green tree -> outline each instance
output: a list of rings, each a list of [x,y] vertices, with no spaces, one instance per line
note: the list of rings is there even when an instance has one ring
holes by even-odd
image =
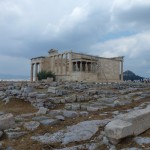
[[[48,77],[53,78],[54,82],[55,80],[55,74],[50,71],[47,71],[43,70],[41,71],[37,74],[38,80],[47,79]]]

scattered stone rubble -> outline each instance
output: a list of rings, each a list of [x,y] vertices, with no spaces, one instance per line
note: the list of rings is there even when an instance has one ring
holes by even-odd
[[[150,137],[139,137],[137,136],[150,128],[150,103],[148,100],[150,97],[150,84],[140,83],[108,83],[110,84],[102,83],[95,83],[59,82],[13,82],[0,81],[0,101],[7,105],[11,100],[16,99],[28,102],[38,110],[35,113],[19,114],[18,115],[4,112],[0,112],[0,150],[3,146],[3,140],[4,142],[6,137],[9,140],[18,140],[27,135],[32,134],[29,138],[33,142],[37,141],[44,145],[44,144],[57,145],[53,150],[77,150],[81,149],[93,150],[106,149],[117,150],[117,144],[126,137],[132,137],[132,141],[138,145],[138,147],[122,147],[122,150],[141,148],[145,144],[150,144]],[[73,124],[69,124],[63,128],[58,128],[58,130],[54,132],[50,131],[42,134],[36,132],[42,127],[44,128],[50,127],[61,126],[61,122],[68,122],[70,118]],[[140,103],[131,109],[131,107],[121,110],[117,108],[130,105],[133,103]],[[7,150],[10,146],[8,144]]]

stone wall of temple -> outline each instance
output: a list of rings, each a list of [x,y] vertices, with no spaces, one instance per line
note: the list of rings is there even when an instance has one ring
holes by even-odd
[[[96,75],[98,75],[98,79],[106,82],[112,82],[112,81],[114,82],[120,80],[120,72],[121,74],[120,69],[120,61],[108,59],[105,59],[101,58],[100,60],[99,58],[97,70],[98,74]]]

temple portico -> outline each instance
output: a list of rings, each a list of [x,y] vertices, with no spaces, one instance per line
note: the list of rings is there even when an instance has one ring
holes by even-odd
[[[96,67],[97,63],[95,62],[91,62],[82,60],[78,61],[80,60],[76,61],[72,61],[72,65],[73,67],[72,71],[75,72],[75,71],[86,72],[96,72]]]
[[[37,81],[37,73],[42,70],[54,72],[57,80],[62,80],[69,81],[73,80],[82,81],[99,81],[104,82],[108,81],[111,82],[115,82],[122,81],[123,79],[123,57],[106,58],[102,57],[94,56],[85,54],[77,53],[70,51],[62,53],[58,53],[58,51],[53,49],[51,49],[48,53],[50,54],[49,55],[45,57],[40,57],[32,58],[31,61],[31,81]]]
[[[46,57],[38,57],[40,58],[32,59],[31,64],[31,69],[30,74],[31,72],[30,79],[32,82],[33,80],[36,81],[38,80],[37,75],[39,71],[40,73],[41,69],[42,59]]]

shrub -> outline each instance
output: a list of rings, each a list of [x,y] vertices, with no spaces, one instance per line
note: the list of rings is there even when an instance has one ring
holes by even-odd
[[[38,80],[47,79],[49,77],[54,79],[55,81],[55,74],[50,71],[45,71],[43,70],[41,71],[37,74]]]

